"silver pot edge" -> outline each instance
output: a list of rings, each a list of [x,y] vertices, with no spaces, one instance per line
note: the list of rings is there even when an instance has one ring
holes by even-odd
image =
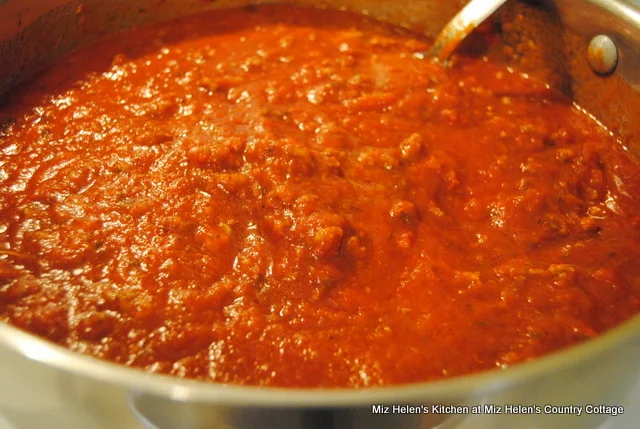
[[[0,346],[8,348],[28,359],[71,373],[98,381],[121,386],[135,392],[146,393],[177,401],[245,406],[276,407],[343,407],[367,405],[374,403],[429,401],[434,403],[474,392],[497,390],[535,378],[542,374],[551,374],[596,361],[607,351],[632,342],[640,349],[640,314],[608,332],[584,343],[555,352],[539,358],[504,369],[499,369],[438,381],[378,388],[356,389],[310,389],[261,387],[228,385],[184,379],[158,374],[152,374],[136,369],[86,356],[72,351],[9,325],[0,323]],[[640,368],[640,354],[636,365]]]

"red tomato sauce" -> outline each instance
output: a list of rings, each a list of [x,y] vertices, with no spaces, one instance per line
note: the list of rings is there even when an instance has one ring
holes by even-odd
[[[349,13],[278,6],[210,13],[165,25],[138,29],[70,56],[14,94],[0,113],[0,319],[84,354],[160,373],[224,383],[308,387],[366,387],[432,380],[512,365],[589,339],[640,312],[640,167],[612,135],[548,86],[480,57],[458,56],[448,69],[416,55],[429,49],[429,42],[400,29]]]

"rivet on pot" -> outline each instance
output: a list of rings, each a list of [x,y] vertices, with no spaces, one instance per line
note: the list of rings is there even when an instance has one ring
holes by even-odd
[[[618,60],[618,53],[616,45],[611,38],[605,35],[598,35],[593,38],[589,44],[587,53],[589,65],[593,71],[601,75],[606,75],[610,74],[615,70]]]

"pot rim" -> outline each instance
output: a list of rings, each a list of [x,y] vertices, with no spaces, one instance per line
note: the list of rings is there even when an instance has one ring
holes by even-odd
[[[530,379],[578,366],[587,361],[598,359],[606,352],[634,341],[640,342],[640,314],[615,328],[593,339],[584,342],[505,369],[497,369],[441,380],[383,387],[361,388],[288,388],[232,385],[185,379],[167,375],[151,373],[78,353],[5,323],[0,323],[0,345],[10,349],[33,361],[45,364],[63,371],[107,383],[125,387],[133,392],[155,395],[177,401],[241,406],[292,407],[338,407],[369,406],[373,404],[423,402],[430,401],[437,403],[460,394],[480,393],[485,394]]]
[[[26,358],[75,375],[126,388],[132,392],[143,393],[178,401],[221,405],[284,408],[299,407],[334,407],[341,408],[376,404],[441,402],[448,399],[476,393],[482,395],[531,379],[552,374],[599,358],[607,352],[635,341],[640,345],[640,313],[625,322],[595,338],[504,369],[499,368],[441,380],[383,387],[359,388],[287,388],[232,385],[185,379],[167,375],[146,372],[141,369],[114,363],[75,352],[6,323],[0,322],[0,346],[9,349]],[[620,0],[583,0],[589,3],[594,4],[617,16],[634,27],[640,30],[640,10]]]

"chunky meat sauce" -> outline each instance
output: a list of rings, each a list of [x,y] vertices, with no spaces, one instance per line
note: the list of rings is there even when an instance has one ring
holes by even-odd
[[[478,56],[457,56],[449,69],[421,57],[430,43],[406,31],[348,13],[276,6],[210,13],[165,25],[138,29],[70,56],[14,94],[0,113],[0,319],[81,353],[159,373],[224,383],[308,387],[363,387],[433,380],[515,364],[592,338],[640,312],[640,168],[618,141],[585,113],[540,82]]]

